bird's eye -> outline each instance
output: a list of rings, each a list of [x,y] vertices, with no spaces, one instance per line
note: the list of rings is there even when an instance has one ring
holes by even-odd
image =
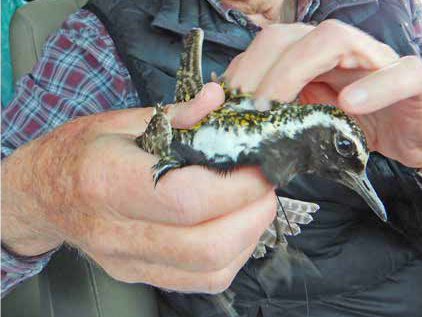
[[[336,134],[335,139],[335,146],[338,153],[342,156],[347,157],[351,157],[355,155],[356,153],[356,149],[355,145],[351,140],[347,138],[342,135]]]

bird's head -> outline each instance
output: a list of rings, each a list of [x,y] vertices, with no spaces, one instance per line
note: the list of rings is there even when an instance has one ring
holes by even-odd
[[[337,108],[325,105],[304,105],[306,106],[291,107],[289,115],[285,115],[284,127],[281,135],[269,140],[265,150],[271,152],[266,157],[273,157],[275,153],[279,153],[278,162],[286,162],[284,172],[274,173],[274,164],[278,164],[273,159],[267,160],[262,167],[264,174],[277,183],[292,179],[296,174],[305,173],[312,173],[324,178],[338,182],[350,188],[360,195],[383,221],[387,221],[387,217],[384,206],[367,177],[366,170],[369,154],[365,135],[353,119]]]

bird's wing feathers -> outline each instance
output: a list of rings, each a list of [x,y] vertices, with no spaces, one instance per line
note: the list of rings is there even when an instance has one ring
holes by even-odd
[[[301,230],[298,224],[309,224],[313,219],[311,214],[316,212],[320,207],[316,204],[283,197],[279,197],[284,209],[284,213],[281,207],[277,210],[277,221],[283,233],[282,239],[281,243],[287,247],[287,241],[283,235],[295,235],[300,234]],[[253,254],[253,258],[260,258],[265,256],[267,247],[274,249],[276,241],[276,232],[273,223],[263,234]]]
[[[203,30],[198,28],[194,28],[183,38],[183,50],[181,54],[180,65],[176,75],[175,103],[192,100],[198,92],[199,93],[203,86],[202,71],[202,47],[204,35]]]

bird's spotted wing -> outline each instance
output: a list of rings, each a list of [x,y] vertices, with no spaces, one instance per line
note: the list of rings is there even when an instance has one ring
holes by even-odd
[[[203,86],[202,71],[202,47],[204,34],[202,29],[196,28],[190,31],[183,39],[183,50],[181,54],[180,65],[176,75],[175,103],[192,100],[198,92],[199,93]]]
[[[136,138],[136,142],[139,147],[145,151],[151,154],[159,157],[159,161],[153,167],[154,171],[153,176],[155,186],[161,177],[169,171],[176,168],[181,167],[181,162],[179,162],[177,158],[173,157],[171,150],[171,144],[173,136],[170,120],[166,114],[164,108],[160,105],[156,105],[154,113],[144,133]]]
[[[149,153],[160,157],[164,157],[169,156],[170,152],[170,146],[172,139],[172,131],[170,121],[164,111],[163,107],[159,103],[154,109],[154,113],[150,120],[144,133],[135,139],[136,142],[140,148]]]

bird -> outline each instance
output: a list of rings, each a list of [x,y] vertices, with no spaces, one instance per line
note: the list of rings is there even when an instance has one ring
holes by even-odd
[[[230,88],[223,79],[212,74],[213,81],[221,85],[225,93],[225,102],[217,109],[211,112],[196,124],[187,129],[172,128],[165,108],[161,104],[157,105],[144,133],[136,138],[136,144],[145,151],[159,157],[158,163],[153,166],[153,179],[155,186],[168,171],[190,165],[200,165],[224,174],[243,166],[257,166],[267,180],[279,188],[287,185],[296,175],[311,173],[342,184],[357,192],[367,203],[382,221],[387,221],[387,214],[384,206],[366,175],[366,167],[369,156],[369,151],[364,133],[353,119],[340,109],[327,104],[301,104],[298,100],[288,103],[282,103],[275,100],[268,100],[270,111],[256,111],[254,95]],[[317,204],[280,197],[283,213],[279,210],[273,223],[262,236],[253,256],[259,258],[265,256],[265,247],[273,248],[277,245],[287,246],[285,235],[297,235],[300,231],[298,224],[307,224],[313,219],[311,214],[320,209]],[[179,68],[176,73],[175,103],[185,102],[194,98],[203,87],[202,70],[202,50],[204,31],[198,27],[190,30],[184,38]]]

